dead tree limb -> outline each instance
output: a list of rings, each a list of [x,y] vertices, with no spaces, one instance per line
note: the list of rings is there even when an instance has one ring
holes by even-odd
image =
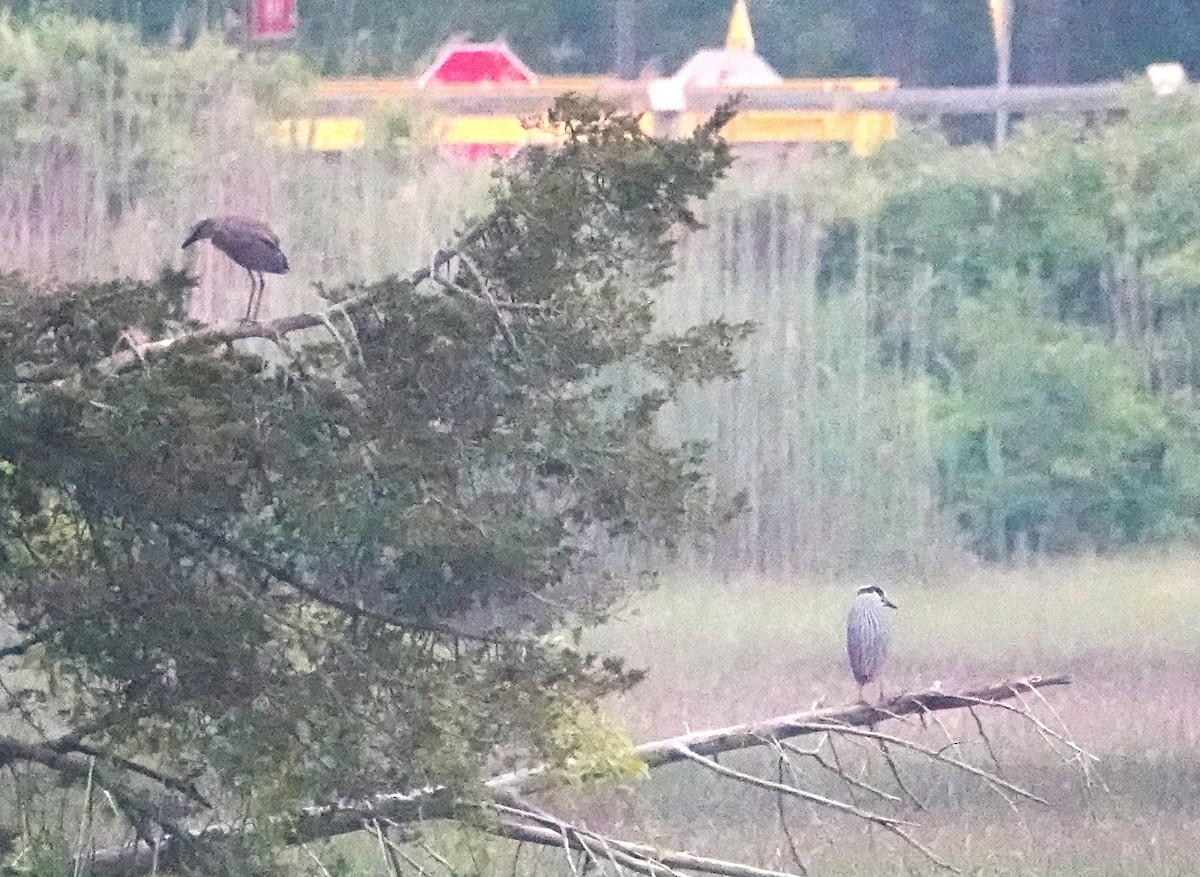
[[[722,875],[726,877],[793,877],[787,873],[769,870],[732,862],[684,853],[660,851],[648,846],[619,840],[590,832],[585,833],[567,832],[567,843],[572,849],[608,850],[620,864],[638,872],[652,874],[675,873],[681,870]],[[556,829],[517,820],[501,820],[497,826],[497,834],[514,840],[548,846],[562,847],[563,835]],[[608,858],[608,853],[602,853],[597,857]],[[631,860],[639,863],[640,867],[630,864]]]
[[[687,759],[679,747],[702,756],[767,745],[772,741],[828,732],[830,726],[870,727],[892,719],[947,710],[965,709],[983,704],[997,704],[1041,688],[1069,684],[1069,675],[1030,676],[1012,681],[1003,681],[978,689],[957,694],[934,690],[912,694],[902,694],[878,705],[861,704],[812,710],[764,720],[758,722],[698,732],[647,743],[636,747],[635,753],[650,769]],[[523,794],[540,789],[545,768],[538,767],[497,777],[488,783],[489,788],[512,790]]]
[[[1006,708],[1025,717],[1041,729],[1047,727],[1020,707],[1003,703],[1046,687],[1069,684],[1068,676],[1031,676],[958,693],[936,691],[899,695],[880,705],[857,704],[804,711],[748,724],[691,733],[639,745],[633,752],[651,769],[682,761],[703,761],[707,767],[715,754],[761,746],[778,746],[781,740],[808,735],[828,735],[843,732],[885,743],[894,737],[873,730],[879,724],[928,713],[984,706]],[[457,799],[447,787],[433,787],[308,807],[286,818],[288,841],[303,843],[361,830],[379,822],[400,826],[430,819],[453,819],[461,808],[510,808],[526,795],[554,786],[555,776],[546,766],[500,775],[485,782],[477,800]],[[96,877],[133,877],[180,860],[187,851],[234,835],[241,827],[219,824],[165,837],[154,849],[144,843],[98,851],[89,858],[90,873]],[[554,817],[518,806],[525,818],[507,817],[488,827],[498,835],[536,843],[547,843],[584,852],[600,856],[605,844],[595,839],[573,843],[571,838],[587,837],[586,831],[565,823],[551,827],[546,820],[561,822]],[[604,838],[610,849],[638,860],[644,866],[657,861],[660,873],[681,869],[726,874],[732,877],[765,877],[773,872],[715,870],[701,866],[706,860],[681,853],[657,854],[652,848]],[[950,868],[903,830],[906,822],[882,818],[937,864]],[[1037,801],[1037,796],[989,774],[983,778],[994,786]],[[1068,743],[1073,754],[1084,752],[1062,734],[1046,735],[1049,742]],[[958,769],[957,759],[934,759]],[[907,747],[921,755],[920,747]],[[967,772],[977,776],[978,767]]]

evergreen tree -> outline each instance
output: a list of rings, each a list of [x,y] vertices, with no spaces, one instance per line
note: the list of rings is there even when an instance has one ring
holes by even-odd
[[[567,98],[549,116],[563,148],[530,152],[497,181],[494,204],[431,269],[361,287],[327,289],[329,315],[287,319],[259,334],[278,340],[270,357],[224,345],[228,331],[197,331],[141,360],[119,351],[128,326],[159,336],[182,331],[189,278],[167,273],[156,283],[113,282],[49,289],[10,275],[0,289],[0,599],[22,640],[0,645],[0,675],[28,721],[28,740],[0,738],[0,764],[34,762],[106,789],[130,824],[146,835],[174,809],[221,803],[257,820],[310,800],[430,784],[469,789],[481,768],[499,758],[572,764],[575,727],[601,696],[637,680],[618,660],[585,654],[555,634],[594,622],[621,593],[601,550],[616,543],[641,552],[669,547],[718,515],[697,447],[663,442],[654,415],[684,385],[734,375],[734,347],[748,329],[714,321],[671,336],[655,332],[649,295],[670,272],[674,231],[697,223],[690,206],[708,193],[729,162],[720,113],[687,141],[663,142],[642,135],[636,121],[586,100]],[[324,324],[337,341],[289,344],[289,329]],[[587,761],[589,772],[627,769],[618,746],[611,758]],[[71,756],[98,756],[95,771],[72,770]],[[31,746],[46,727],[65,728],[44,746]]]

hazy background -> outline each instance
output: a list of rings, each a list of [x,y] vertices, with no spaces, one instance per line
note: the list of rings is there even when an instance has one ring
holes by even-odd
[[[1102,120],[1027,120],[1004,148],[947,146],[934,128],[912,127],[870,160],[821,146],[746,157],[700,212],[708,227],[680,238],[676,276],[658,298],[663,323],[674,327],[717,315],[758,321],[738,382],[697,390],[663,419],[670,434],[709,441],[716,485],[727,495],[744,491],[748,510],[712,540],[687,548],[651,594],[595,640],[650,670],[649,682],[613,707],[638,739],[848,700],[854,694],[842,658],[841,632],[852,581],[881,578],[901,605],[891,683],[900,688],[966,684],[1036,672],[1073,672],[1076,684],[1048,695],[1063,720],[1098,757],[1107,791],[1086,792],[1030,731],[998,721],[994,738],[1009,771],[1051,798],[1054,807],[1015,814],[971,783],[915,770],[929,843],[973,874],[1193,874],[1197,823],[1197,524],[1200,520],[1200,434],[1195,401],[1200,378],[1200,157],[1200,104],[1193,92],[1162,101],[1130,85],[1128,110]],[[487,197],[489,168],[452,162],[412,135],[412,108],[384,107],[372,116],[368,149],[329,157],[273,146],[270,121],[300,110],[315,73],[410,72],[451,32],[506,33],[540,72],[612,70],[617,13],[640,17],[632,58],[671,69],[696,47],[720,41],[728,3],[693,0],[686,15],[666,0],[614,4],[315,2],[296,56],[245,56],[197,26],[225,20],[222,3],[44,3],[134,23],[151,42],[141,47],[110,26],[48,15],[0,18],[0,202],[0,268],[56,278],[151,276],[164,264],[189,264],[203,277],[192,311],[199,319],[229,319],[241,312],[244,276],[206,247],[187,257],[178,246],[198,217],[232,211],[266,217],[280,234],[294,271],[268,280],[264,317],[311,305],[313,285],[408,272],[425,262]],[[909,83],[983,83],[992,73],[986,3],[759,2],[751,3],[761,51],[784,74],[885,73]],[[1018,2],[1016,80],[1073,82],[1121,75],[1162,57],[1191,62],[1200,39],[1197,3]],[[628,835],[786,868],[772,800],[709,782],[683,766],[594,805],[587,818]],[[928,867],[858,827],[799,807],[790,816],[814,873],[922,873]],[[487,867],[510,868],[512,850],[490,851]]]
[[[430,61],[443,40],[458,34],[485,41],[501,35],[538,73],[616,73],[633,78],[649,66],[669,75],[698,48],[720,44],[731,5],[727,0],[322,0],[301,4],[299,50],[328,75],[383,74],[411,75]],[[904,84],[965,85],[986,83],[995,77],[987,0],[751,0],[749,6],[760,51],[783,76],[881,75],[898,77]],[[1155,61],[1178,60],[1194,70],[1200,61],[1200,5],[1194,0],[1146,0],[1137,4],[1112,0],[1014,0],[1014,83],[1071,83],[1126,76]],[[14,9],[57,8],[132,24],[149,40],[188,44],[203,27],[234,27],[243,6],[238,0],[12,0],[4,5]]]

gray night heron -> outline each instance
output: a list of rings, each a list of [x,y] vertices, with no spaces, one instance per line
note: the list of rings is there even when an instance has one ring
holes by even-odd
[[[192,230],[182,246],[185,249],[197,241],[207,239],[219,250],[249,273],[251,289],[245,321],[257,320],[265,281],[262,273],[285,274],[289,269],[289,264],[280,247],[279,237],[265,223],[241,216],[221,216],[202,220]]]
[[[881,587],[874,585],[866,585],[859,588],[849,613],[847,624],[847,651],[852,672],[859,687],[859,700],[865,701],[863,693],[866,684],[879,681],[879,700],[883,700],[882,670],[888,654],[891,637],[890,621],[885,610],[898,608],[888,598]]]

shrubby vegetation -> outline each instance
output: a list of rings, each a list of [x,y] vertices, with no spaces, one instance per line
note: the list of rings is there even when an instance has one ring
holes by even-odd
[[[880,161],[886,195],[872,215],[856,218],[858,232],[869,228],[880,283],[877,324],[885,358],[936,386],[935,449],[942,502],[981,553],[994,558],[1011,554],[1018,539],[1052,551],[1105,548],[1193,532],[1200,506],[1194,473],[1199,469],[1193,400],[1197,384],[1195,259],[1200,223],[1190,192],[1200,165],[1181,145],[1193,138],[1198,116],[1194,97],[1159,102],[1133,90],[1127,117],[1100,127],[1061,122],[1030,124],[1008,149],[952,149],[929,142],[898,143]],[[909,298],[889,292],[924,276],[922,316],[913,321]]]
[[[682,236],[678,267],[656,295],[660,317],[682,331],[695,315],[759,321],[737,389],[684,391],[684,405],[667,408],[674,435],[714,442],[719,479],[729,495],[746,490],[750,508],[713,546],[713,561],[729,568],[792,569],[926,560],[954,540],[990,558],[1028,549],[1103,548],[1190,533],[1198,515],[1192,399],[1200,373],[1197,351],[1198,217],[1190,195],[1200,170],[1189,147],[1200,126],[1192,94],[1160,100],[1131,87],[1127,112],[1102,123],[1027,120],[1003,150],[950,146],[930,132],[910,132],[869,160],[830,151],[798,157],[767,173],[748,159],[701,212],[708,226]],[[304,69],[289,55],[244,58],[211,40],[177,52],[139,46],[117,27],[51,13],[28,21],[5,18],[4,90],[18,135],[8,141],[0,193],[14,221],[0,231],[7,267],[71,277],[134,273],[150,279],[181,229],[219,204],[272,217],[293,255],[289,306],[311,306],[304,282],[353,280],[426,259],[480,197],[482,176],[445,163],[399,128],[361,153],[325,158],[266,145],[262,124],[303,97]]]
[[[934,130],[910,131],[865,161],[831,151],[784,166],[746,164],[705,213],[712,230],[684,247],[681,278],[662,298],[664,309],[758,320],[738,394],[723,390],[688,399],[694,408],[673,412],[672,428],[714,441],[727,488],[748,490],[752,510],[723,534],[712,555],[723,569],[789,570],[930,564],[952,543],[993,560],[1027,552],[1092,551],[1194,535],[1200,512],[1197,424],[1197,255],[1200,221],[1192,194],[1200,165],[1186,145],[1196,136],[1200,107],[1192,93],[1163,101],[1131,86],[1125,112],[1103,122],[1027,120],[1003,149],[949,146]]]
[[[582,653],[572,639],[546,636],[596,622],[629,585],[608,575],[608,555],[672,547],[684,533],[706,529],[721,513],[694,447],[662,441],[653,416],[684,384],[732,378],[734,347],[747,329],[714,320],[677,335],[655,332],[649,295],[667,276],[676,228],[695,225],[692,208],[728,166],[721,114],[685,142],[654,142],[629,117],[613,115],[588,101],[563,99],[550,118],[568,133],[563,149],[528,153],[496,182],[491,210],[465,230],[449,263],[429,273],[322,291],[341,306],[337,343],[280,346],[283,361],[196,340],[122,370],[101,367],[131,325],[156,335],[186,329],[187,277],[48,287],[11,278],[0,307],[0,597],[15,638],[0,643],[6,695],[23,717],[22,736],[59,726],[44,750],[0,735],[0,765],[53,770],[77,784],[90,777],[140,837],[175,824],[162,810],[209,808],[258,823],[312,801],[423,787],[470,788],[485,767],[544,759],[578,781],[638,767],[622,741],[592,714],[597,698],[637,681],[616,659]],[[95,756],[94,771],[70,760]]]

